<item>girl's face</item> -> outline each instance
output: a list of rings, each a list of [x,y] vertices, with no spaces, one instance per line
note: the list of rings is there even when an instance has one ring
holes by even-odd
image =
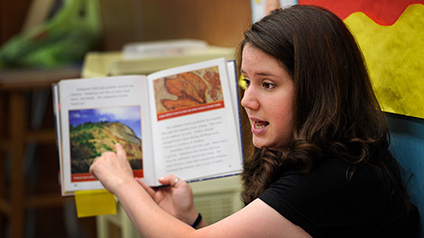
[[[242,53],[242,60],[241,71],[246,81],[247,88],[241,101],[242,106],[244,107],[250,120],[254,146],[258,148],[265,147],[273,150],[284,151],[287,144],[293,137],[293,113],[294,85],[293,81],[287,72],[275,58],[256,48],[249,44],[246,44]]]

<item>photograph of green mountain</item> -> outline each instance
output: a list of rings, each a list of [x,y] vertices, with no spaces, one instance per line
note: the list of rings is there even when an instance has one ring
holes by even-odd
[[[143,166],[142,159],[141,128],[141,115],[140,106],[129,106],[125,107],[118,107],[94,109],[72,110],[69,111],[70,148],[71,148],[71,172],[73,175],[78,174],[85,174],[89,173],[89,168],[95,158],[104,152],[109,151],[114,151],[114,145],[118,143],[122,144],[126,152],[133,170],[142,170]]]

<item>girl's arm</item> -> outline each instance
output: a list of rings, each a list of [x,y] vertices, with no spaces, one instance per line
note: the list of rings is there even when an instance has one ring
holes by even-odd
[[[117,144],[116,149],[117,153],[109,152],[104,153],[101,157],[97,158],[90,168],[90,172],[101,181],[101,182],[108,191],[116,195],[129,217],[140,233],[142,237],[182,237],[186,238],[193,237],[310,237],[304,230],[292,223],[262,201],[257,199],[247,206],[238,212],[216,223],[197,230],[187,224],[188,221],[183,222],[164,210],[152,197],[151,189],[146,190],[133,177],[132,169],[129,164],[124,150],[121,145]],[[168,196],[172,198],[188,185],[178,182],[176,186],[170,188]],[[190,214],[187,218],[193,220],[197,215],[194,209],[192,210],[191,206],[185,206]],[[192,195],[181,200],[180,203],[185,203],[192,199]],[[170,177],[163,183],[170,183],[172,178]],[[167,201],[179,201],[174,198]],[[172,208],[178,210],[177,206],[171,206]],[[167,204],[171,203],[165,201],[162,205]]]

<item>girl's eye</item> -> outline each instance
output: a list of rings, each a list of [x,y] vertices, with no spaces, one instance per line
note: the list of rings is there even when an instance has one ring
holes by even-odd
[[[268,82],[263,82],[262,85],[263,88],[269,90],[274,88],[275,86],[275,84]]]
[[[250,80],[248,78],[244,77],[244,81],[245,81],[246,88],[250,86]]]

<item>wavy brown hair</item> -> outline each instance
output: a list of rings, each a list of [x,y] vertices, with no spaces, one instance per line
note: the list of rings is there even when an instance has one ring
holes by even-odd
[[[391,190],[406,194],[397,163],[388,150],[390,139],[384,115],[374,94],[362,54],[353,37],[341,19],[329,11],[319,7],[297,5],[286,9],[278,9],[251,26],[244,34],[245,38],[239,48],[239,60],[241,64],[243,48],[247,43],[276,58],[291,76],[295,86],[294,113],[294,136],[289,146],[280,152],[268,150],[267,148],[256,148],[252,158],[246,161],[242,175],[244,186],[242,197],[246,204],[258,197],[263,191],[285,171],[293,169],[303,173],[308,171],[326,155],[332,154],[343,157],[351,166],[346,172],[347,179],[352,178],[358,164],[369,164],[381,175],[386,174],[392,180],[387,182]]]

